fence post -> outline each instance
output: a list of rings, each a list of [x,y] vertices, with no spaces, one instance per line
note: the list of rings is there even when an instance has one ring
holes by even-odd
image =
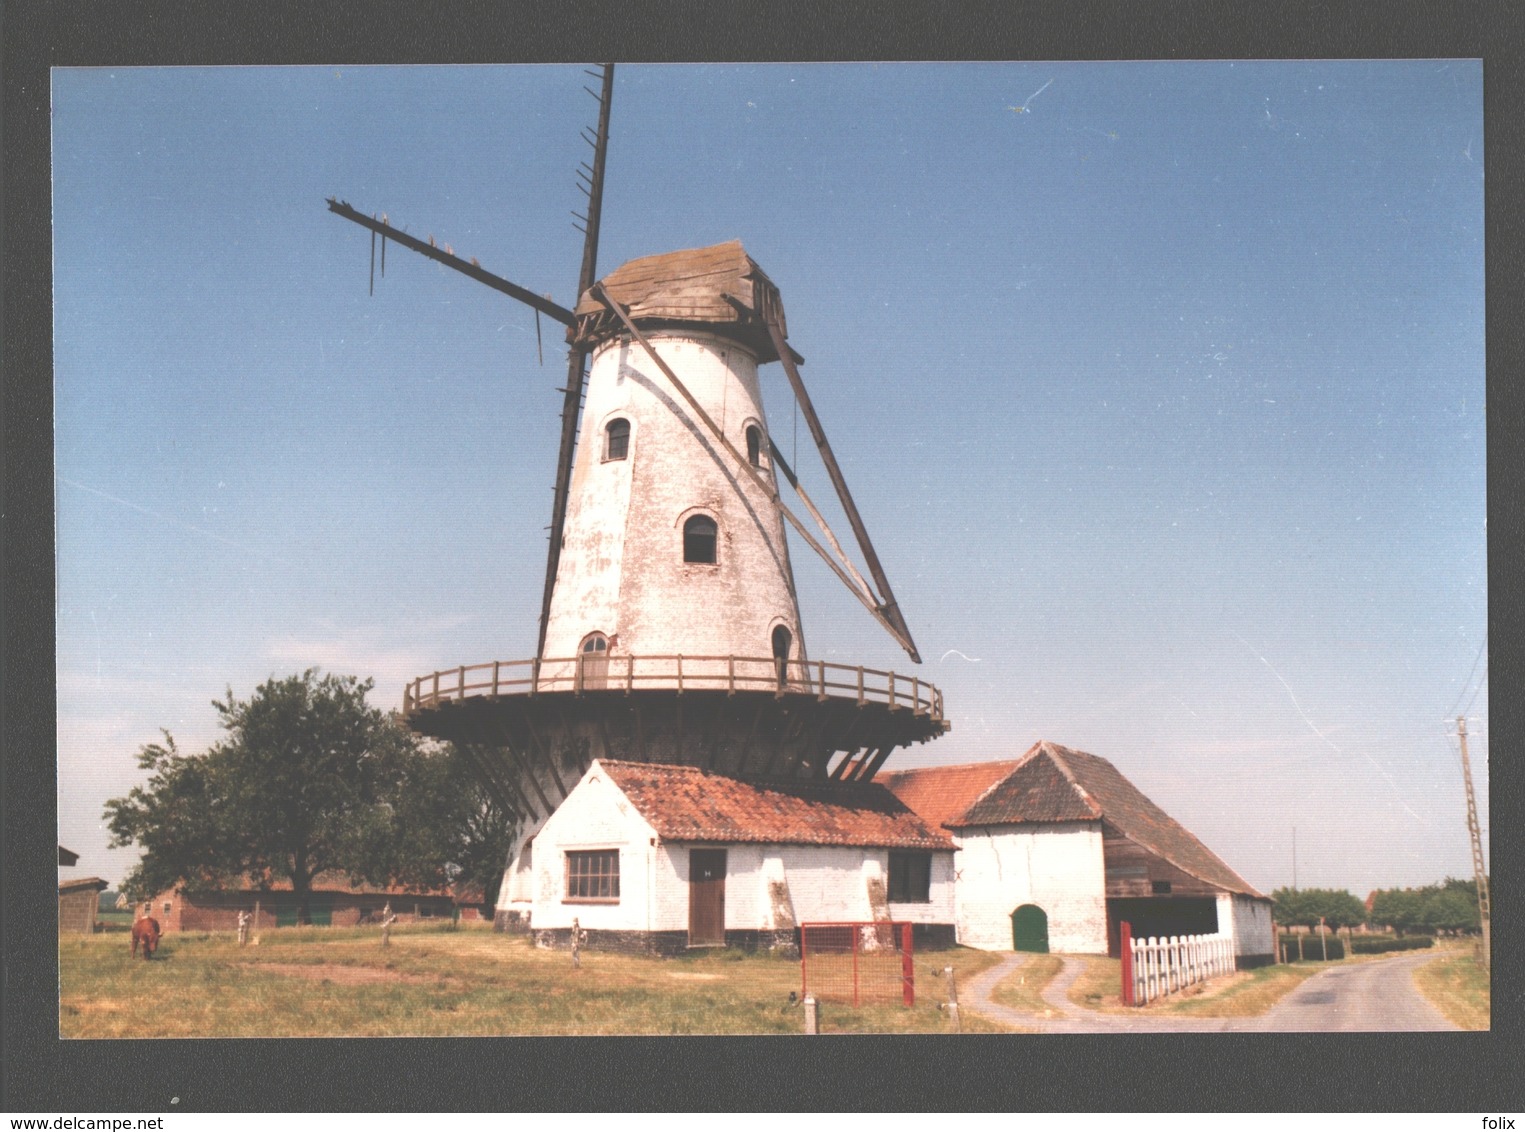
[[[809,1035],[815,1035],[819,1033],[818,1005],[816,999],[808,994],[804,999],[804,1034]]]
[[[903,1004],[908,1007],[914,1006],[915,998],[913,955],[913,932],[911,923],[903,923],[902,928],[901,953],[902,961]]]
[[[944,973],[947,979],[949,1000],[947,1006],[953,1031],[957,1033],[961,1032],[955,973],[953,966],[944,967]]]
[[[1133,963],[1131,925],[1128,921],[1121,921],[1120,926],[1121,989],[1123,1005],[1136,1005],[1133,981]]]
[[[853,1005],[856,1009],[859,1005],[859,952],[861,944],[861,933],[855,926],[851,932],[852,977],[853,997]]]

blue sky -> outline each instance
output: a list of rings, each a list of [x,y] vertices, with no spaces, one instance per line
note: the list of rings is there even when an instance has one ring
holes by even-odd
[[[1300,884],[1368,889],[1470,874],[1459,761],[1443,719],[1467,710],[1486,833],[1487,767],[1484,294],[1482,72],[1476,61],[620,66],[599,264],[737,238],[781,288],[803,374],[926,661],[918,673],[944,689],[954,732],[896,756],[891,766],[1013,757],[1041,737],[1103,755],[1262,890],[1291,882],[1294,825]],[[564,368],[559,328],[545,321],[543,366],[530,310],[395,246],[369,297],[369,234],[326,212],[333,194],[569,306],[580,256],[574,172],[596,109],[580,66],[57,70],[53,82],[60,839],[91,873],[118,880],[133,853],[107,850],[101,806],[139,781],[134,752],[164,728],[192,750],[217,738],[213,698],[310,665],[377,678],[374,703],[397,707],[403,681],[437,668],[533,654]],[[794,547],[811,656],[908,671],[910,662],[820,563]],[[777,366],[763,371],[773,436],[792,456],[795,421]],[[817,500],[830,492],[804,429],[796,463]]]

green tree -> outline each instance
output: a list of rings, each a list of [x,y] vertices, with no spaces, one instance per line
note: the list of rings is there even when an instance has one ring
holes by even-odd
[[[1335,930],[1366,922],[1367,914],[1364,903],[1346,890],[1280,888],[1272,893],[1276,919],[1279,924],[1316,927],[1321,918],[1330,929]]]
[[[113,846],[137,844],[144,854],[123,887],[138,900],[180,883],[217,888],[233,882],[289,880],[298,902],[298,921],[309,923],[312,881],[322,872],[343,872],[353,880],[439,890],[455,884],[481,889],[494,902],[516,826],[512,813],[498,806],[458,750],[425,743],[391,716],[366,704],[372,681],[307,671],[300,675],[267,681],[249,699],[215,702],[226,737],[202,754],[181,755],[170,736],[141,750],[138,765],[151,772],[148,784],[106,804]]]
[[[247,700],[214,701],[227,736],[202,755],[180,755],[171,739],[143,748],[138,763],[152,773],[148,785],[107,803],[106,814],[115,846],[138,844],[144,857],[126,883],[131,891],[154,892],[183,881],[213,885],[241,876],[263,884],[277,878],[289,880],[297,899],[299,923],[310,922],[311,881],[321,872],[340,869],[359,879],[386,881],[374,851],[393,821],[392,788],[417,750],[417,740],[386,714],[365,703],[372,682],[309,670],[300,675],[267,681]]]
[[[1401,936],[1405,930],[1418,926],[1420,922],[1419,900],[1413,889],[1393,889],[1374,892],[1370,921],[1378,925],[1392,928]]]
[[[422,749],[420,756],[410,762],[396,792],[390,845],[382,851],[390,859],[393,875],[406,883],[436,888],[448,883],[466,891],[480,891],[489,906],[495,903],[518,822],[513,813],[498,804],[468,757],[453,745]]]

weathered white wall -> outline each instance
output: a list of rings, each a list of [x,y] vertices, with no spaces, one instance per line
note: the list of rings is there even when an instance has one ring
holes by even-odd
[[[1272,926],[1272,906],[1268,901],[1237,894],[1221,893],[1217,898],[1219,933],[1233,935],[1235,956],[1262,956],[1275,954]]]
[[[536,836],[533,857],[534,894],[532,923],[535,930],[569,928],[574,917],[582,928],[597,930],[644,930],[648,928],[652,893],[651,883],[654,831],[595,762]],[[618,903],[566,903],[565,853],[572,850],[618,849],[620,856],[620,898]]]
[[[657,852],[654,930],[687,930],[689,918],[688,885],[691,848],[724,848],[727,852],[725,907],[727,930],[781,930],[816,921],[865,921],[877,918],[871,900],[871,884],[877,880],[881,888],[887,878],[888,850],[870,847],[663,843]],[[933,853],[930,899],[927,903],[889,905],[890,918],[916,923],[953,923],[954,911],[952,852]]]
[[[792,574],[779,511],[770,491],[757,488],[699,420],[640,345],[614,339],[601,346],[593,357],[570,492],[564,540],[547,630],[546,657],[573,657],[584,638],[595,630],[615,639],[610,655],[770,656],[772,627],[784,623],[794,637],[793,659],[804,657]],[[654,332],[648,338],[745,459],[748,423],[763,430],[762,476],[773,484],[755,357],[736,343],[710,334]],[[709,515],[720,527],[715,565],[683,562],[683,524],[696,511]],[[605,426],[619,416],[631,422],[629,454],[624,460],[605,460]]]
[[[1105,955],[1107,948],[1104,869],[1101,824],[1090,822],[1025,827],[1009,825],[957,831],[955,838],[960,847],[953,864],[958,873],[957,904],[959,943],[986,950],[1010,950],[1013,944],[1011,915],[1019,905],[1032,903],[1047,913],[1050,951]]]
[[[876,918],[871,896],[876,887],[881,900],[888,871],[888,850],[874,847],[659,843],[652,829],[595,763],[534,839],[532,922],[536,929],[568,928],[574,915],[588,929],[643,931],[687,931],[689,923],[689,861],[692,848],[724,848],[727,852],[725,903],[727,930],[785,930],[809,921],[870,920]],[[564,853],[581,849],[619,849],[622,896],[618,904],[565,904]],[[953,852],[933,852],[929,903],[888,905],[891,918],[917,923],[954,923],[955,910]],[[511,868],[513,883],[523,883],[523,877]]]

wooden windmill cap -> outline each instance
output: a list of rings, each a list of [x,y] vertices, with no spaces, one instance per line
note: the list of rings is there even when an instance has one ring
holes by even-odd
[[[721,244],[642,257],[625,263],[600,281],[611,298],[627,309],[628,315],[641,329],[674,328],[706,329],[737,341],[757,353],[759,365],[778,359],[766,326],[755,312],[775,309],[782,330],[787,334],[779,290],[745,251],[739,239]],[[621,323],[590,290],[581,296],[574,310],[576,321],[568,332],[568,343],[587,350],[623,331]],[[727,299],[727,295],[741,304],[740,308]]]

